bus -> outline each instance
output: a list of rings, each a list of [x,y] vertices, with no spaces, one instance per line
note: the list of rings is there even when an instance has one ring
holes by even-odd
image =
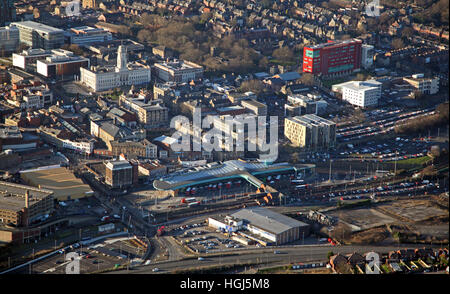
[[[196,202],[192,202],[187,205],[190,207],[196,206],[200,205],[200,201],[194,201]]]
[[[185,202],[187,203],[191,203],[196,201],[196,198],[192,197],[188,198],[185,198]]]

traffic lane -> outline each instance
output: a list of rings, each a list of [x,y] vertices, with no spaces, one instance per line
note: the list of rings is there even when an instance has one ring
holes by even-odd
[[[254,263],[276,265],[292,263],[316,261],[325,261],[327,258],[327,253],[332,250],[334,254],[350,254],[354,252],[364,253],[372,251],[379,253],[386,253],[400,248],[413,249],[420,247],[418,246],[338,246],[309,246],[300,248],[277,248],[277,250],[286,254],[273,254],[274,250],[263,248],[259,250],[255,249],[248,253],[242,253],[239,255],[228,255],[209,257],[203,254],[204,260],[193,259],[170,262],[164,262],[137,267],[127,273],[141,274],[146,274],[153,273],[153,268],[158,268],[165,272],[169,272],[182,269],[203,267],[207,267],[213,265],[227,265],[247,263]],[[112,272],[120,274],[126,273],[124,270]],[[438,247],[437,244],[431,247]],[[233,252],[238,253],[239,251]]]

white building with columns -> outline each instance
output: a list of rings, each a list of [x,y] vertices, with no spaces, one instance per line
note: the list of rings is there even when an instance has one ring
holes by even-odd
[[[151,79],[151,71],[150,66],[138,63],[138,62],[129,63],[127,60],[127,48],[121,45],[118,49],[117,58],[117,62],[115,67],[91,67],[91,69],[80,68],[80,82],[87,87],[91,89],[95,92],[104,91],[123,86],[140,85],[149,83]]]

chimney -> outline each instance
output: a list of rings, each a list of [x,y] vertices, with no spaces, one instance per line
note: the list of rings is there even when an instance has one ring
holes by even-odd
[[[29,191],[27,190],[25,194],[25,208],[29,208]]]

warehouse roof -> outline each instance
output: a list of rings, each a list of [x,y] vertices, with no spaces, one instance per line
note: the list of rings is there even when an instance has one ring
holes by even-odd
[[[265,230],[274,234],[279,234],[293,228],[309,226],[308,224],[304,223],[262,207],[256,207],[252,208],[241,209],[230,216],[245,220],[249,222],[250,224]]]

